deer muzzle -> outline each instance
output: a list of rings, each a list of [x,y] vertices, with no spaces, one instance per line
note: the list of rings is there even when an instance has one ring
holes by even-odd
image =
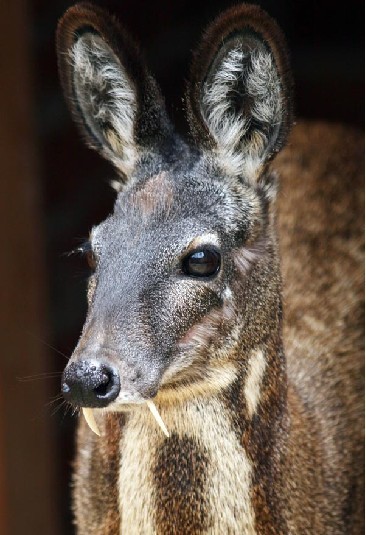
[[[75,406],[80,407],[103,408],[111,406],[112,410],[124,405],[140,403],[152,398],[157,394],[161,375],[158,370],[147,362],[145,366],[138,366],[106,357],[92,358],[73,358],[64,371],[62,378],[62,392],[65,399]]]
[[[62,392],[66,400],[77,406],[101,408],[107,406],[116,399],[120,392],[120,380],[118,372],[112,365],[94,360],[80,360],[82,361],[71,362],[67,367],[64,372],[62,380]]]

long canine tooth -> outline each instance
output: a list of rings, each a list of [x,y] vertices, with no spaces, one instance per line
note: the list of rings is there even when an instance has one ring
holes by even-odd
[[[158,424],[162,430],[166,437],[169,437],[169,433],[155,405],[151,400],[147,400],[146,402],[151,412]]]
[[[92,408],[82,408],[82,411],[85,419],[89,427],[93,432],[99,436],[101,436],[101,434],[97,425],[94,414]]]

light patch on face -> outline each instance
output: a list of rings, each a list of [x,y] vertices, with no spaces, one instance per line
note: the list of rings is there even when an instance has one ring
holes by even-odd
[[[160,390],[155,400],[159,403],[163,403],[164,405],[179,404],[188,400],[202,397],[202,398],[215,395],[229,387],[235,380],[237,376],[237,367],[233,362],[218,363],[214,366],[209,367],[204,374],[204,378],[200,379],[190,380],[187,376],[187,380],[180,384],[174,385],[170,388]],[[174,377],[174,369],[169,369],[167,374],[163,379],[163,384],[168,382],[171,377]],[[178,364],[177,371],[181,371],[181,367]],[[197,370],[198,374],[202,370]]]
[[[206,233],[202,235],[198,237],[197,237],[191,241],[188,247],[188,249],[192,250],[197,249],[202,246],[205,245],[213,245],[217,247],[221,246],[220,245],[218,235],[215,233]]]
[[[231,321],[235,316],[235,311],[233,307],[229,302],[225,301],[221,309],[217,309],[215,308],[208,313],[200,322],[192,326],[184,336],[179,341],[177,346],[184,350],[190,347],[194,347],[196,351],[209,346],[212,339],[218,336],[220,328],[222,328],[223,323]]]
[[[233,294],[230,288],[227,286],[224,290],[222,295],[225,300],[231,301],[233,298]]]
[[[261,240],[250,246],[246,246],[236,249],[233,254],[234,263],[237,268],[242,275],[246,275],[254,264],[259,260],[259,258],[265,254],[265,240]]]
[[[130,406],[134,404],[139,404],[143,403],[147,400],[142,397],[140,393],[136,391],[128,391],[122,389],[115,400],[107,406],[107,410],[112,412],[117,411],[124,411],[126,405]]]
[[[164,213],[168,216],[173,203],[173,192],[172,187],[167,178],[167,172],[162,172],[157,175],[147,180],[147,181],[142,188],[133,193],[131,200],[132,205],[145,217],[149,217],[155,213]]]
[[[262,350],[260,349],[256,349],[251,353],[248,364],[248,370],[245,381],[244,388],[244,392],[249,419],[252,418],[257,409],[261,394],[261,387],[266,368],[266,359]]]

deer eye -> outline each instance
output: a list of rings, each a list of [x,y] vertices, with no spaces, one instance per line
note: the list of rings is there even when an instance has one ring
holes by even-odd
[[[84,258],[85,258],[89,268],[92,273],[96,270],[97,264],[97,258],[92,248],[90,241],[87,241],[84,243],[73,252],[76,252],[81,253]]]
[[[209,277],[217,273],[220,269],[221,259],[220,253],[214,248],[205,248],[207,247],[194,251],[185,257],[182,262],[182,269],[185,275],[196,277]]]

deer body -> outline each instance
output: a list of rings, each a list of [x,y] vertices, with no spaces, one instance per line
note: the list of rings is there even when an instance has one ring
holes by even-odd
[[[94,435],[84,421],[80,421],[74,486],[75,519],[79,534],[191,534],[359,533],[362,528],[362,325],[360,318],[362,238],[361,234],[358,160],[363,151],[357,134],[342,128],[307,124],[295,128],[289,145],[271,166],[270,161],[283,145],[291,122],[291,86],[282,35],[273,21],[257,7],[242,5],[223,14],[210,28],[195,57],[187,99],[190,127],[198,147],[192,148],[175,135],[166,116],[160,94],[127,34],[98,9],[84,3],[69,10],[59,27],[58,45],[63,86],[89,142],[116,165],[125,178],[119,188],[114,214],[92,231],[87,251],[93,250],[95,269],[88,288],[89,313],[78,345],[63,377],[63,394],[77,406],[93,407],[101,436]],[[165,438],[143,401],[153,398],[171,436]],[[279,170],[281,189],[276,223],[276,177],[272,169]],[[279,261],[280,249],[283,275],[283,293]],[[282,316],[282,292],[284,296],[285,321]]]

